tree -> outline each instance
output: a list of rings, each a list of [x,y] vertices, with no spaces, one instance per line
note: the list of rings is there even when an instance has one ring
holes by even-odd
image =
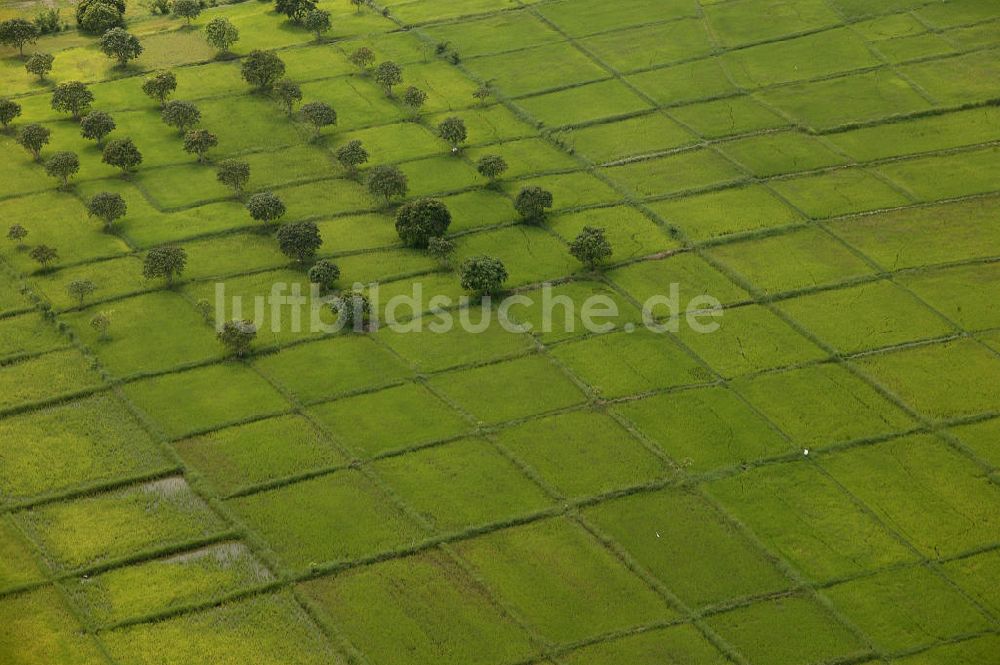
[[[185,19],[188,26],[190,26],[192,20],[200,15],[202,7],[198,0],[174,0],[172,9],[174,14]]]
[[[162,107],[167,99],[176,89],[177,85],[176,75],[169,71],[158,71],[144,81],[142,87],[143,92],[148,96],[158,101]]]
[[[203,163],[205,160],[205,153],[218,145],[218,139],[216,135],[205,129],[196,129],[185,132],[183,147],[185,151],[192,154],[196,154],[198,161]]]
[[[302,100],[303,96],[299,85],[287,78],[282,78],[274,84],[273,91],[275,97],[285,109],[287,114],[292,115],[294,104]]]
[[[104,340],[108,339],[108,334],[111,323],[111,311],[103,311],[96,314],[90,319],[90,327],[96,331],[100,340]]]
[[[48,264],[58,259],[58,253],[55,249],[43,244],[33,247],[29,254],[30,257],[41,265],[43,269],[47,267]]]
[[[275,8],[278,13],[285,14],[293,23],[300,23],[305,15],[310,11],[316,9],[317,0],[275,0]]]
[[[368,179],[368,189],[372,195],[384,197],[387,203],[392,197],[404,197],[408,190],[408,180],[406,176],[398,167],[381,165],[373,168]]]
[[[377,83],[383,87],[387,96],[392,96],[392,88],[402,82],[402,70],[398,65],[391,61],[387,61],[378,65],[375,71],[375,79]]]
[[[570,253],[590,269],[594,269],[612,254],[612,247],[606,237],[603,229],[589,226],[584,226],[582,230],[570,244]]]
[[[465,141],[467,137],[467,131],[464,121],[460,118],[455,116],[451,116],[442,121],[438,126],[438,132],[442,139],[451,145],[453,152],[457,152],[461,143]]]
[[[350,141],[336,150],[335,155],[338,161],[349,173],[354,174],[357,172],[357,167],[367,162],[369,158],[369,154],[360,140],[354,140]]]
[[[19,18],[15,18],[0,22],[0,43],[13,47],[18,48],[20,54],[23,58],[23,46],[26,44],[32,44],[36,42],[39,32],[37,27],[29,21]]]
[[[68,182],[70,177],[78,172],[80,167],[79,157],[74,153],[69,151],[61,151],[53,154],[45,163],[45,169],[47,174],[60,179],[62,188],[68,187]]]
[[[426,101],[428,96],[426,92],[414,86],[409,86],[404,92],[402,99],[403,104],[407,107],[414,113],[417,114]]]
[[[323,259],[316,262],[308,271],[308,278],[310,282],[318,285],[321,291],[332,289],[334,285],[339,278],[341,273],[340,269],[334,262]]]
[[[322,33],[328,32],[332,27],[330,11],[318,9],[312,9],[304,14],[302,21],[305,28],[315,34],[318,42],[321,38]]]
[[[116,128],[116,124],[112,116],[105,112],[99,111],[92,111],[83,117],[80,124],[81,130],[81,136],[86,139],[95,140],[98,146],[102,146],[104,138],[112,131]]]
[[[232,45],[239,40],[239,32],[237,27],[227,19],[223,17],[215,17],[205,25],[205,34],[207,43],[221,53],[228,53]]]
[[[87,211],[89,216],[97,217],[103,221],[106,229],[110,229],[115,221],[125,215],[127,211],[127,205],[125,200],[119,193],[107,192],[99,192],[92,197],[87,205]]]
[[[79,120],[81,116],[88,111],[91,104],[94,100],[94,96],[84,83],[77,81],[71,81],[57,84],[52,92],[51,107],[56,111],[70,113],[74,120]]]
[[[259,90],[267,89],[285,73],[285,64],[275,53],[268,51],[254,50],[242,61],[241,70],[243,79]]]
[[[32,123],[22,127],[17,135],[16,141],[23,147],[30,152],[37,162],[40,158],[40,152],[43,146],[49,143],[51,131],[48,128],[36,123]]]
[[[54,56],[48,53],[36,52],[30,56],[25,63],[25,68],[28,73],[37,75],[40,81],[44,81],[46,74],[50,72],[53,68]]]
[[[508,169],[508,165],[502,156],[490,154],[492,155],[485,155],[478,160],[477,167],[478,172],[492,182],[495,182]]]
[[[425,198],[405,204],[398,210],[395,225],[400,238],[408,246],[423,248],[427,247],[430,238],[443,236],[451,223],[451,214],[444,203],[435,199]]]
[[[369,299],[364,293],[354,290],[344,290],[331,304],[331,308],[338,316],[338,320],[343,324],[342,329],[349,329],[361,333],[370,317],[371,306]]]
[[[497,258],[486,256],[476,256],[465,259],[460,267],[460,282],[462,287],[478,296],[491,295],[498,293],[508,278],[508,273],[503,263]]]
[[[356,13],[359,14],[361,13],[363,6],[364,6],[370,3],[370,0],[350,0],[352,4],[356,7]]]
[[[217,171],[217,180],[233,190],[236,197],[241,197],[243,189],[249,180],[250,174],[250,166],[247,162],[233,159],[228,159],[219,163]]]
[[[534,223],[539,223],[544,220],[545,213],[545,209],[553,207],[553,198],[552,193],[537,186],[523,187],[515,199],[514,205],[515,209],[520,215],[525,222]]]
[[[488,84],[481,85],[472,93],[474,98],[478,100],[481,104],[485,104],[493,94],[493,88]]]
[[[428,254],[438,262],[441,267],[445,268],[450,267],[453,256],[456,250],[456,246],[455,242],[445,237],[434,237],[430,238],[427,246]]]
[[[86,297],[92,294],[96,290],[96,286],[90,279],[75,279],[68,283],[66,289],[69,296],[77,301],[78,305],[82,306]]]
[[[363,73],[367,71],[375,61],[375,54],[370,48],[362,46],[355,50],[349,57],[349,61],[357,67]]]
[[[247,200],[246,207],[250,214],[251,218],[256,221],[260,221],[266,224],[275,222],[285,214],[286,208],[281,199],[276,195],[270,192],[267,191],[254,194]]]
[[[81,29],[92,34],[100,34],[113,27],[117,26],[124,27],[125,0],[82,0],[76,4],[76,21]]]
[[[186,251],[182,248],[174,246],[164,246],[150,249],[144,260],[143,275],[146,279],[165,278],[167,284],[172,285],[174,278],[180,276],[186,267],[187,259]]]
[[[142,155],[134,143],[131,138],[112,139],[105,145],[102,156],[102,162],[121,169],[123,175],[137,167],[142,161]]]
[[[137,37],[128,32],[123,27],[115,27],[106,31],[102,36],[100,42],[100,48],[105,55],[118,61],[120,67],[126,67],[129,61],[137,58],[142,54],[144,49]]]
[[[322,127],[336,124],[337,120],[337,116],[335,110],[329,105],[324,102],[310,102],[302,106],[301,112],[306,121],[313,125],[315,130],[314,137],[319,137]]]
[[[183,135],[188,128],[194,126],[200,121],[201,115],[199,110],[193,103],[180,100],[172,100],[164,104],[161,113],[162,120],[168,125],[178,128],[180,134]]]
[[[6,98],[0,98],[0,124],[5,130],[12,121],[21,114],[21,107],[18,103]]]
[[[217,333],[217,338],[227,349],[233,355],[237,357],[244,357],[250,353],[253,342],[257,335],[257,328],[252,320],[231,320],[223,323],[222,327]]]
[[[212,322],[214,309],[213,305],[206,299],[200,299],[195,303],[195,308],[202,317],[205,323],[209,324]]]
[[[275,235],[280,249],[285,255],[301,263],[312,258],[322,244],[322,240],[315,222],[295,222],[280,227]]]
[[[27,229],[20,224],[15,223],[8,228],[7,238],[17,243],[19,247],[22,247],[24,238],[27,237],[28,233]]]

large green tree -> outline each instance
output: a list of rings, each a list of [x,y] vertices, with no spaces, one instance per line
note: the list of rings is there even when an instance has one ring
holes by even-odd
[[[0,43],[9,46],[19,49],[19,53],[23,58],[23,48],[25,44],[35,43],[38,36],[38,28],[31,22],[21,18],[14,18],[0,22]]]
[[[109,140],[104,148],[102,156],[102,162],[120,169],[124,175],[133,170],[142,162],[142,155],[130,137]]]
[[[174,279],[182,274],[187,264],[187,254],[183,248],[175,246],[165,246],[150,249],[144,260],[143,269],[143,276],[147,279],[164,278],[168,285],[172,285]]]
[[[126,67],[129,61],[137,58],[143,53],[144,49],[138,38],[119,26],[110,29],[103,34],[100,41],[100,48],[105,55],[118,61],[120,67]]]
[[[278,229],[276,236],[281,251],[287,256],[301,263],[311,259],[322,244],[322,239],[315,223],[306,221],[286,224]]]
[[[398,235],[405,244],[413,247],[426,248],[431,238],[443,236],[446,232],[451,222],[451,213],[443,202],[435,199],[425,198],[402,205],[397,213],[395,225]]]
[[[242,61],[241,72],[243,79],[259,90],[267,89],[285,74],[285,63],[272,51],[254,50]]]
[[[56,111],[70,113],[75,120],[79,120],[81,116],[87,112],[94,99],[94,95],[85,84],[79,81],[69,81],[57,84],[52,93],[51,106]]]

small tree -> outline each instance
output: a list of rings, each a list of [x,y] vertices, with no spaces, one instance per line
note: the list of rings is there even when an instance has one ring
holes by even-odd
[[[474,98],[481,104],[485,104],[493,94],[493,88],[488,84],[481,85],[472,93]]]
[[[360,291],[352,290],[345,290],[330,304],[331,308],[338,316],[338,320],[343,324],[341,329],[362,332],[370,317],[371,307],[368,297]]]
[[[124,17],[125,7],[125,0],[82,0],[76,4],[76,20],[82,31],[94,34],[101,34],[114,27],[124,27],[125,23]]]
[[[398,167],[385,165],[373,167],[368,178],[368,189],[372,195],[384,198],[387,204],[393,197],[404,197],[408,190],[408,178]]]
[[[215,17],[205,25],[205,34],[207,43],[214,48],[221,54],[228,53],[232,45],[239,40],[239,32],[237,27],[230,21],[223,17]]]
[[[301,263],[311,259],[322,244],[322,240],[315,222],[297,222],[281,226],[276,233],[276,238],[283,253]]]
[[[176,90],[177,84],[176,76],[171,71],[160,71],[155,73],[144,81],[142,87],[143,92],[148,96],[159,102],[162,107],[165,103],[167,98]]]
[[[109,335],[109,331],[111,324],[111,311],[103,311],[96,314],[91,318],[90,323],[91,328],[95,330],[98,335],[98,339],[103,341],[108,339]]]
[[[22,127],[17,135],[16,141],[23,147],[31,153],[36,162],[40,159],[40,152],[43,146],[49,143],[51,131],[48,128],[36,123],[32,123]]]
[[[402,70],[397,64],[391,61],[387,61],[378,65],[375,71],[374,77],[376,82],[382,86],[387,96],[392,96],[392,88],[402,82]]]
[[[477,169],[480,174],[488,179],[493,183],[508,170],[508,165],[501,155],[482,155],[477,164]]]
[[[260,192],[250,196],[246,203],[246,207],[249,212],[252,219],[262,222],[266,224],[275,222],[285,214],[286,208],[281,199],[276,195],[270,192]]]
[[[360,140],[351,140],[346,144],[337,149],[335,155],[339,163],[352,175],[356,174],[358,166],[367,162],[369,158],[369,154]]]
[[[218,181],[231,188],[237,198],[241,197],[244,188],[249,180],[250,174],[250,166],[247,162],[233,159],[228,159],[218,163],[217,176]]]
[[[315,34],[317,42],[321,40],[322,34],[329,31],[332,27],[330,11],[318,9],[312,9],[304,14],[302,22],[304,27]]]
[[[45,169],[47,174],[60,180],[62,188],[67,188],[70,177],[78,172],[80,167],[79,157],[74,153],[69,151],[61,151],[53,154],[45,163]]]
[[[404,205],[398,210],[395,225],[400,238],[408,246],[423,248],[427,247],[430,238],[443,236],[451,223],[451,215],[445,204],[439,200],[426,198],[411,202]]]
[[[87,296],[91,295],[96,289],[95,283],[88,279],[75,279],[68,283],[66,289],[69,296],[77,301],[78,306],[82,306]]]
[[[195,308],[202,317],[206,324],[210,324],[213,320],[214,307],[207,299],[200,299],[195,303]]]
[[[514,205],[515,209],[526,223],[539,223],[543,221],[545,216],[545,210],[553,206],[553,198],[552,193],[537,186],[523,187],[515,199]]]
[[[310,102],[302,106],[301,112],[306,121],[314,126],[314,138],[319,138],[322,127],[336,124],[337,120],[337,116],[335,110],[329,105],[324,102]]]
[[[21,106],[17,103],[9,99],[4,98],[0,98],[0,124],[5,130],[12,121],[21,114]]]
[[[585,226],[570,245],[570,253],[590,269],[594,269],[612,254],[612,247],[606,237],[603,229],[589,226]]]
[[[317,0],[275,0],[275,10],[279,13],[285,14],[293,23],[301,23],[305,15],[316,7]]]
[[[28,230],[20,224],[15,223],[9,227],[7,234],[7,238],[17,243],[19,248],[23,247],[23,241],[28,235]]]
[[[457,152],[460,146],[467,138],[467,131],[464,121],[458,117],[453,116],[445,119],[438,126],[438,132],[442,139],[451,145],[453,152]]]
[[[437,261],[442,268],[449,268],[451,264],[456,248],[455,242],[445,237],[433,237],[429,239],[427,247],[429,255]]]
[[[74,120],[79,120],[82,114],[86,113],[94,100],[94,96],[84,83],[77,81],[70,81],[63,83],[57,84],[53,91],[51,102],[51,106],[55,111],[70,113]]]
[[[112,131],[116,128],[116,123],[110,114],[100,111],[92,111],[82,118],[80,123],[81,131],[81,135],[83,138],[96,141],[98,146],[102,146],[104,138]]]
[[[426,92],[414,86],[409,86],[404,92],[402,99],[403,104],[415,114],[417,114],[426,101],[428,96]]]
[[[274,96],[283,107],[288,115],[291,115],[295,104],[302,100],[303,96],[299,85],[287,78],[282,78],[274,84],[273,91]]]
[[[55,249],[43,244],[34,247],[29,253],[29,256],[41,265],[43,269],[47,268],[50,263],[56,261],[58,258],[58,254]]]
[[[137,58],[142,54],[144,49],[137,37],[131,34],[121,27],[114,27],[105,32],[102,36],[100,42],[100,48],[106,56],[117,60],[120,67],[125,68],[129,61]]]
[[[26,44],[32,44],[36,42],[39,32],[37,27],[29,21],[19,18],[15,18],[0,22],[0,43],[19,49],[19,53],[23,58],[23,46]]]
[[[200,120],[201,116],[200,111],[193,103],[180,100],[172,100],[164,104],[161,113],[162,121],[170,126],[178,128],[180,134],[183,135],[187,129],[197,124]]]
[[[316,262],[308,271],[308,278],[311,283],[317,284],[321,291],[332,289],[339,278],[341,273],[340,269],[334,262],[323,259]]]
[[[196,155],[199,162],[204,163],[206,152],[218,145],[218,137],[209,131],[204,129],[196,129],[194,130],[189,130],[185,133],[183,147],[186,152]]]
[[[89,216],[97,217],[103,221],[106,229],[110,229],[115,221],[124,216],[127,211],[127,205],[125,200],[119,193],[107,192],[98,192],[90,200],[87,205],[87,211]]]
[[[150,249],[144,260],[143,275],[146,279],[165,278],[167,284],[172,285],[175,277],[179,277],[185,269],[187,261],[187,255],[184,249],[174,246],[166,246]]]
[[[123,138],[109,140],[104,148],[102,156],[102,162],[109,165],[121,169],[123,176],[135,169],[142,161],[142,155],[134,143],[131,138]]]
[[[367,72],[374,63],[375,59],[375,54],[370,48],[362,46],[356,49],[349,57],[349,61],[357,67],[363,73]]]
[[[460,281],[462,288],[480,297],[487,295],[493,295],[499,292],[508,278],[508,273],[503,263],[497,258],[486,256],[475,256],[466,259],[460,267]]]
[[[254,50],[243,60],[241,67],[242,78],[258,90],[268,89],[273,83],[285,74],[285,64],[276,54],[270,51]]]
[[[25,63],[25,68],[28,73],[37,75],[40,81],[44,81],[46,75],[52,70],[54,61],[54,56],[48,53],[36,52],[29,57]]]
[[[198,0],[174,0],[172,8],[174,14],[185,19],[188,26],[190,26],[192,20],[198,17],[202,11],[202,7]]]
[[[221,328],[217,333],[217,338],[231,354],[237,357],[245,357],[250,353],[253,342],[257,335],[257,329],[252,320],[233,320],[224,322]]]
[[[370,4],[370,0],[351,0],[351,4],[355,6],[357,14],[361,14],[362,8],[366,5]]]

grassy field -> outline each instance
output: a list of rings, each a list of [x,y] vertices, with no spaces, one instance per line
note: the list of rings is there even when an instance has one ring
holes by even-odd
[[[0,663],[7,665],[330,665],[854,665],[998,665],[1000,654],[1000,4],[985,0],[383,0],[357,10],[348,0],[320,0],[333,26],[320,40],[261,0],[207,7],[190,25],[131,1],[125,16],[145,53],[123,69],[101,54],[97,39],[69,29],[25,47],[56,56],[47,81],[26,73],[16,49],[0,48],[0,93],[23,110],[0,137],[0,213],[29,232],[23,243],[0,238]],[[308,291],[307,267],[282,255],[272,227],[254,221],[214,173],[227,157],[250,164],[249,192],[272,191],[288,208],[279,224],[314,221],[325,241],[317,254],[341,267],[337,290],[379,282],[382,302],[421,284],[425,295],[463,295],[455,267],[473,255],[498,256],[509,271],[506,291],[536,299],[473,333],[338,332],[278,327],[266,306],[251,356],[231,359],[197,305],[223,286],[248,309],[278,281]],[[455,255],[449,266],[399,241],[394,224],[396,206],[371,196],[364,183],[374,167],[395,165],[408,177],[407,201],[434,196],[450,208]],[[144,156],[136,172],[124,178],[50,101],[55,84],[83,80],[118,125],[108,138],[132,137]],[[241,60],[256,48],[277,52],[307,101],[333,105],[338,123],[319,132],[240,79]],[[176,99],[194,102],[219,143],[201,164],[141,89],[144,78],[162,68],[177,74]],[[645,331],[642,306],[677,282],[682,302],[709,294],[722,304],[717,333]],[[621,310],[612,330],[582,331],[578,313],[544,331],[539,300],[548,290],[576,302],[598,294]],[[63,189],[14,139],[29,122],[51,130],[40,162],[65,149],[79,154],[80,170]],[[403,82],[392,97],[348,59],[361,46],[401,65]],[[187,269],[173,284],[143,277],[143,259],[165,245],[187,250]],[[569,245],[585,227],[603,227],[614,252],[593,271],[569,254]],[[541,225],[519,223],[513,200],[528,185],[551,191],[554,205]],[[240,29],[231,56],[219,58],[204,40],[204,25],[220,16]],[[108,230],[85,207],[99,191],[121,194],[128,212]],[[371,157],[354,175],[337,163],[336,149],[361,140]],[[455,154],[436,129],[449,116],[463,119],[469,137]],[[493,184],[476,170],[485,155],[502,155],[510,168]],[[42,3],[0,1],[0,19],[34,15]],[[418,113],[400,103],[410,84],[429,95]],[[474,304],[447,311],[479,323],[489,312]],[[29,249],[55,247],[59,259],[39,268]],[[79,302],[66,287],[89,279],[97,290]],[[410,324],[431,324],[434,306],[407,313]],[[112,322],[105,335],[91,324],[102,313]],[[58,0],[63,20],[73,24],[72,4]],[[509,332],[510,322],[534,324],[534,331]]]

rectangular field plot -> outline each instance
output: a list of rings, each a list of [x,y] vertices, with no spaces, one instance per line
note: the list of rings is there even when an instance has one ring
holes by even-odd
[[[48,400],[98,388],[103,384],[101,378],[92,366],[92,361],[73,348],[48,353],[12,364],[0,367],[0,410],[25,406],[32,403]]]
[[[997,181],[1000,174],[1000,148],[992,147],[977,151],[891,163],[879,167],[879,171],[916,194],[923,202],[998,191]]]
[[[999,519],[996,509],[1000,496],[1000,489],[993,483],[985,482],[981,468],[937,439],[926,436],[915,436],[845,451],[822,458],[822,463],[839,483],[868,506],[878,517],[905,538],[924,555],[930,557],[946,557],[994,543]]]
[[[408,520],[379,489],[357,471],[347,470],[227,502],[237,515],[264,539],[286,567],[293,570],[304,570],[319,563],[355,560],[410,545],[421,539],[422,531]]]
[[[346,464],[346,458],[303,416],[289,415],[266,419],[213,432],[174,443],[174,448],[186,464],[195,469],[221,494],[225,495],[255,485],[315,470]]]
[[[682,490],[663,490],[649,494],[639,494],[609,501],[586,511],[585,516],[592,520],[642,566],[658,578],[665,587],[690,606],[701,607],[732,599],[783,590],[792,585],[769,558],[703,500]],[[726,575],[719,575],[718,570],[726,570]]]
[[[408,323],[399,322],[398,327],[383,327],[379,335],[380,340],[406,361],[415,370],[422,373],[435,372],[471,364],[487,363],[502,358],[524,355],[534,350],[534,345],[530,336],[506,329],[495,321],[481,331],[474,333],[457,326],[445,332],[437,332],[430,328],[435,319],[428,316],[428,321],[419,320]],[[470,305],[470,321],[491,316],[487,321],[492,321],[492,314],[488,314],[486,309]],[[366,354],[364,362],[369,362]]]
[[[854,575],[916,559],[915,555],[834,481],[805,462],[790,464],[768,465],[734,477],[709,483],[706,490],[714,497],[772,551],[781,556],[807,577],[820,582]]]
[[[52,323],[36,312],[29,312],[17,316],[0,318],[0,361],[6,361],[21,356],[39,353],[67,346],[71,343],[64,335],[60,334]]]
[[[533,136],[536,130],[524,120],[516,115],[503,104],[492,104],[488,106],[479,106],[436,114],[427,118],[429,125],[436,128],[445,118],[458,117],[466,124],[470,144],[477,145],[500,143]],[[446,147],[441,138],[435,137],[438,142],[439,150]]]
[[[494,449],[491,445],[480,439],[463,439],[450,443],[376,461],[371,468],[406,505],[415,511],[436,531],[446,533],[457,532],[494,523],[503,523],[547,508],[550,502],[546,494],[525,475],[521,469]]]
[[[254,372],[240,364],[229,363],[210,366],[138,381],[124,386],[124,393],[157,424],[169,438],[173,438],[242,421],[246,419],[286,411],[291,407],[280,393]],[[211,395],[212,399],[205,399],[204,395]]]
[[[6,591],[24,585],[44,580],[40,564],[32,548],[19,531],[9,516],[5,515],[0,521],[0,591]]]
[[[61,662],[71,662],[81,665],[104,665],[107,661],[101,652],[93,636],[86,634],[68,609],[58,590],[50,585],[32,591],[0,599],[0,651],[9,665],[44,665]]]
[[[996,380],[1000,373],[1000,357],[970,340],[962,340],[933,344],[894,352],[868,356],[854,362],[923,415],[936,419],[953,418],[1000,410],[1000,384]]]
[[[8,442],[1,447],[4,463],[0,469],[0,503],[6,503],[74,487],[169,469],[173,466],[157,449],[150,437],[123,405],[107,393],[0,420],[0,440]]]
[[[1000,327],[1000,302],[990,296],[1000,290],[1000,263],[984,263],[903,274],[898,279],[899,283],[911,290],[920,298],[966,330],[977,331]]]
[[[511,9],[487,17],[459,22],[449,22],[427,27],[423,31],[439,43],[447,42],[466,60],[485,55],[507,52],[559,41],[563,41],[563,37],[527,9]]]
[[[998,592],[1000,588],[1000,550],[994,549],[987,552],[949,562],[943,565],[942,569],[948,577],[970,596],[994,613],[1000,610],[1000,596]]]
[[[512,619],[500,610],[487,592],[445,554],[435,550],[410,557],[381,563],[303,584],[299,588],[346,636],[351,643],[363,650],[371,663],[378,665],[409,665],[415,662],[431,662],[443,665],[483,665],[502,662],[520,662],[535,650],[527,635]]]
[[[829,171],[821,174],[796,177],[774,181],[770,183],[774,190],[787,199],[793,205],[813,219],[817,219],[903,206],[913,201],[897,187],[862,168],[845,168]]]
[[[579,648],[560,657],[559,662],[568,665],[602,665],[612,662],[625,662],[635,665],[660,665],[664,658],[688,665],[723,665],[730,661],[719,651],[692,625],[686,624],[623,637]]]
[[[548,223],[549,227],[568,242],[572,242],[586,226],[603,229],[613,252],[608,261],[618,262],[650,255],[662,251],[679,247],[680,243],[635,208],[622,206],[610,208],[599,208],[554,216]]]
[[[710,54],[712,48],[709,36],[701,22],[695,18],[654,23],[649,25],[600,34],[579,40],[581,45],[616,70],[626,72],[655,67]]]
[[[552,127],[580,124],[651,110],[651,106],[627,86],[617,80],[608,80],[536,96],[519,99],[517,104],[544,125]]]
[[[649,154],[694,143],[697,139],[680,124],[661,113],[656,112],[618,121],[593,125],[571,130],[557,135],[561,142],[571,147],[574,152],[583,156],[595,163],[603,163],[636,155]]]
[[[332,135],[329,140],[335,144],[339,143],[339,133],[372,126],[387,124],[403,120],[405,116],[404,110],[387,97],[372,83],[352,76],[309,82],[301,85],[304,100],[321,101],[329,104],[337,111],[337,124],[334,130],[328,129],[327,133]],[[272,117],[277,109],[271,109]]]
[[[623,195],[603,179],[584,171],[537,177],[504,184],[505,191],[513,198],[525,187],[539,186],[553,194],[553,212],[565,209],[615,203],[623,200]]]
[[[720,191],[652,202],[647,205],[670,227],[679,229],[683,236],[692,241],[706,241],[730,235],[748,234],[765,229],[794,225],[803,222],[803,216],[767,189],[758,185],[752,185],[745,187],[728,188]]]
[[[776,429],[735,393],[720,387],[707,387],[652,396],[614,406],[614,411],[627,419],[677,464],[695,473],[703,473],[718,468],[731,467],[762,459],[790,454],[794,448]],[[733,422],[740,423],[739,427],[732,427]]]
[[[822,446],[840,442],[879,436],[911,428],[916,424],[900,409],[859,378],[836,364],[821,364],[783,372],[762,375],[737,381],[734,387],[797,443],[804,447]]]
[[[828,4],[820,0],[808,0],[797,2],[793,7],[779,0],[739,0],[709,5],[705,11],[705,17],[724,46],[734,46],[768,40],[775,38],[837,25],[841,20]]]
[[[577,161],[546,140],[539,138],[527,138],[488,146],[474,148],[464,151],[468,158],[474,162],[485,155],[499,155],[505,159],[509,168],[503,177],[510,179],[540,173],[571,170],[581,168]]]
[[[670,106],[707,100],[735,94],[740,91],[731,81],[720,63],[716,59],[708,58],[629,75],[626,79],[659,104]]]
[[[750,89],[831,75],[836,73],[876,66],[881,63],[869,50],[863,39],[846,27],[734,51],[724,55],[722,59],[737,85]]]
[[[986,635],[950,644],[944,644],[925,651],[897,659],[899,665],[932,665],[943,662],[952,662],[973,663],[977,661],[987,662],[1000,647],[1000,638],[994,635]]]
[[[657,319],[704,307],[704,302],[699,300],[701,296],[712,296],[724,305],[746,300],[748,294],[695,253],[686,252],[658,260],[644,261],[611,271],[608,277],[643,305],[648,305],[652,316]],[[679,301],[675,312],[665,308],[656,308],[650,299],[670,296],[670,288],[676,282]]]
[[[517,303],[508,309],[510,319],[519,325],[531,327],[531,333],[547,343],[590,334],[583,322],[584,307],[572,304],[585,303],[588,298],[594,297],[593,302],[601,306],[606,305],[615,315],[612,322],[616,330],[630,324],[637,326],[642,323],[641,312],[620,293],[603,283],[586,281],[571,281],[553,285],[544,285],[539,289],[523,292],[532,301],[530,305]]]
[[[389,451],[454,437],[467,431],[471,427],[457,412],[421,385],[407,383],[400,386],[339,400],[311,408],[309,412],[324,427],[331,432],[336,441],[361,457],[368,457]]]
[[[697,149],[673,155],[635,162],[605,169],[605,173],[614,180],[620,183],[637,197],[653,197],[679,193],[690,190],[708,189],[729,183],[734,183],[744,179],[744,174],[730,162],[712,150],[706,149]]]
[[[228,542],[204,548],[109,571],[92,577],[75,579],[68,584],[70,594],[82,607],[91,620],[100,625],[158,613],[271,581],[273,577],[253,556],[245,546],[239,543]]]
[[[165,665],[178,662],[197,664],[235,665],[250,662],[260,665],[342,665],[347,662],[334,648],[306,612],[299,606],[291,592],[280,592],[272,595],[260,595],[219,605],[196,613],[182,615],[158,622],[138,624],[102,634],[102,641],[117,660],[138,665]]]
[[[995,99],[1000,95],[1000,87],[996,82],[1000,69],[997,50],[983,51],[925,62],[902,67],[901,72],[926,90],[942,104],[964,104]]]
[[[846,157],[841,156],[814,137],[796,132],[770,133],[753,136],[724,143],[720,148],[724,153],[746,167],[755,177],[766,177],[841,165],[848,161]]]
[[[580,264],[570,255],[567,247],[543,229],[533,225],[522,224],[515,226],[461,237],[458,241],[455,261],[457,266],[468,257],[482,255],[494,256],[503,262],[509,275],[506,287],[512,287],[556,279],[570,275],[580,270]]]
[[[1000,419],[992,418],[983,421],[956,427],[950,431],[974,454],[991,466],[1000,467]]]
[[[28,534],[39,546],[48,562],[57,570],[72,570],[105,563],[154,549],[170,549],[192,540],[212,536],[224,530],[224,523],[191,489],[182,477],[173,477],[65,502],[48,504],[15,515]]]
[[[558,25],[563,30],[574,37],[648,23],[653,15],[658,21],[696,16],[696,9],[683,0],[635,0],[616,9],[599,0],[561,0],[556,2],[542,4],[538,10],[544,17]]]
[[[449,192],[455,192],[483,184],[483,179],[472,166],[452,155],[407,162],[399,166],[408,179],[409,197],[422,197]]]
[[[706,138],[717,138],[791,126],[792,122],[748,95],[738,95],[707,102],[691,104],[670,109],[670,116],[679,121]]]
[[[543,481],[566,497],[579,497],[604,493],[626,487],[640,485],[670,473],[666,464],[646,448],[623,427],[611,418],[599,412],[580,411],[534,420],[503,431],[496,437],[500,444],[537,473]]]
[[[479,78],[492,81],[506,96],[518,96],[608,78],[610,74],[574,47],[565,43],[553,43],[504,54],[477,58],[465,64]],[[548,63],[545,67],[536,66],[541,62]]]
[[[592,636],[676,617],[676,613],[640,579],[581,528],[570,522],[557,518],[497,532],[455,544],[458,555],[470,564],[479,578],[498,596],[501,602],[508,604],[545,638],[555,643],[569,643]]]

